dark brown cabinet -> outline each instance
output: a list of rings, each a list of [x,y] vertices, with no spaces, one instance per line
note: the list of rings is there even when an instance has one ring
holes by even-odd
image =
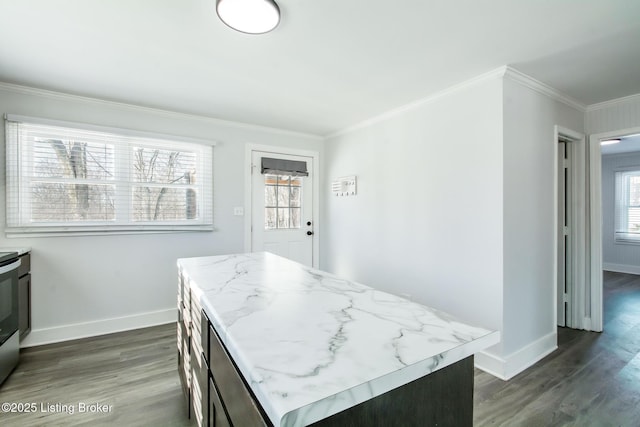
[[[19,277],[18,290],[19,294],[18,299],[19,335],[19,339],[22,340],[30,333],[31,329],[31,279],[30,268],[31,264],[30,259],[30,253],[26,253],[20,256],[21,261],[21,265],[18,270]]]
[[[244,426],[266,426],[272,424],[265,420],[260,406],[256,401],[218,336],[213,326],[209,323],[209,342],[210,368],[214,383],[219,385],[218,391],[229,418],[233,421],[233,425]],[[207,316],[202,312],[202,316]]]
[[[229,427],[231,424],[223,407],[218,390],[211,376],[209,376],[209,384],[208,388],[209,394],[209,407],[208,418],[209,426],[214,427]]]

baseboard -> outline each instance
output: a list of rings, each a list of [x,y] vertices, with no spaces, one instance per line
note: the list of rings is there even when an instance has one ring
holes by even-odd
[[[527,369],[557,349],[557,332],[554,332],[542,337],[519,350],[503,358],[485,351],[480,352],[475,355],[475,366],[480,369],[496,377],[506,381]]]
[[[503,373],[505,364],[506,364],[505,360],[496,355],[491,354],[486,351],[482,351],[475,354],[474,359],[474,366],[479,369],[483,371],[488,373],[493,376],[506,381],[508,378],[505,377]]]
[[[640,275],[640,266],[634,265],[617,264],[611,263],[603,263],[603,270],[613,272],[632,274],[636,275]]]
[[[170,323],[177,321],[177,308],[173,308],[164,310],[144,313],[127,316],[96,321],[38,329],[33,329],[30,333],[20,344],[21,348],[36,346],[101,335]]]

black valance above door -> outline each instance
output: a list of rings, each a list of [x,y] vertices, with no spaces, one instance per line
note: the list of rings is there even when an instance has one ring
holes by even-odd
[[[288,175],[295,176],[308,176],[307,163],[304,161],[297,161],[281,159],[262,157],[261,160],[261,174],[267,174]]]

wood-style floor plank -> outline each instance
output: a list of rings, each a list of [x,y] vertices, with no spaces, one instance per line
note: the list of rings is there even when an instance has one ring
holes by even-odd
[[[538,363],[507,382],[502,381],[477,369],[475,373],[474,426],[531,426],[574,426],[587,427],[624,426],[635,427],[640,426],[640,276],[618,273],[604,272],[604,333],[598,333],[558,328],[558,349]]]
[[[0,426],[193,426],[187,417],[177,370],[176,341],[176,325],[172,324],[22,350],[20,365],[0,388],[0,402],[36,403],[39,409],[34,413],[11,414],[0,413]],[[492,426],[581,426],[640,426],[640,276],[605,272],[605,333],[596,333],[558,328],[559,349],[534,366],[506,383],[479,370],[475,371],[474,423],[477,427]],[[78,414],[78,402],[112,404],[111,412],[103,414]],[[74,405],[75,413],[41,412],[39,404],[58,404]]]
[[[192,426],[188,419],[177,372],[176,324],[161,326],[44,346],[22,349],[20,364],[0,388],[0,402],[35,403],[38,409],[32,413],[0,413],[0,426]],[[88,404],[97,403],[112,407],[107,413],[79,413],[81,402]]]

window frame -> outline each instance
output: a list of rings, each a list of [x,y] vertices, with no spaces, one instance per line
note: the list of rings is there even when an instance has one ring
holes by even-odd
[[[300,230],[302,227],[302,211],[303,185],[302,180],[303,176],[299,176],[268,172],[263,174],[264,185],[265,189],[264,211],[265,219],[265,226],[263,231],[267,232],[287,230]],[[268,209],[275,209],[276,214],[275,227],[269,228],[266,221]],[[288,227],[280,227],[279,221],[281,209],[288,211]],[[280,206],[279,193],[281,188],[285,188],[288,193],[287,199],[288,201],[286,206]],[[274,206],[267,204],[267,188],[274,187],[274,196],[276,203]],[[291,202],[291,195],[293,188],[298,188],[298,206],[293,206]],[[294,210],[298,212],[298,226],[293,226],[292,214]],[[275,178],[275,184],[268,184],[267,181],[271,175]],[[286,177],[287,184],[283,186],[280,182],[282,177]],[[292,180],[299,180],[299,185],[292,185]]]
[[[34,236],[117,234],[162,233],[193,231],[210,231],[214,229],[213,218],[213,148],[217,143],[185,137],[64,121],[5,114],[6,166],[6,225],[5,232],[8,237],[25,235]],[[78,180],[74,178],[39,178],[32,172],[26,173],[24,169],[33,153],[35,144],[19,140],[19,124],[28,125],[40,125],[67,128],[77,131],[87,131],[101,133],[104,140],[114,147],[114,167],[115,177],[111,180]],[[83,183],[115,186],[115,221],[79,221],[35,222],[31,220],[31,209],[33,205],[29,191],[25,191],[25,186],[29,186],[35,181],[83,182]],[[172,188],[196,188],[197,200],[198,218],[192,219],[159,221],[133,221],[133,188],[148,186],[144,184],[156,185]],[[194,184],[144,183],[135,180],[133,154],[135,147],[139,147],[196,153],[196,173],[203,176]]]
[[[615,188],[614,199],[614,239],[615,243],[640,245],[640,231],[636,232],[630,232],[628,227],[629,215],[629,210],[633,207],[640,208],[640,205],[630,205],[630,177],[640,177],[640,166],[632,166],[614,170],[614,184]]]

